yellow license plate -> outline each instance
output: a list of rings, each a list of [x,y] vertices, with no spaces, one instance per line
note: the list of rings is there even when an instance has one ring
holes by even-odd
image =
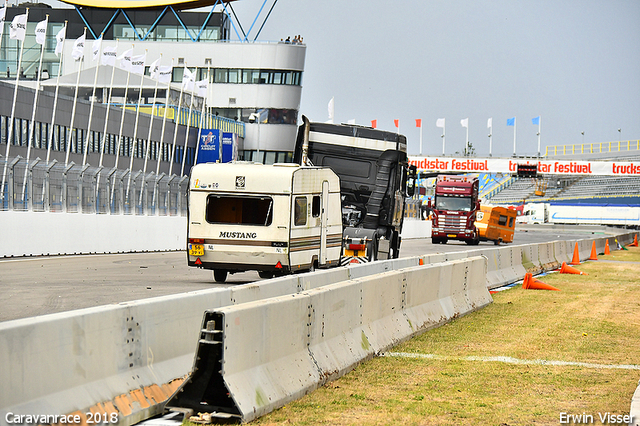
[[[447,237],[451,238],[455,238],[458,236],[454,234],[448,234]]]
[[[360,251],[356,250],[345,249],[344,252],[344,256],[364,256],[364,251]]]
[[[189,247],[188,251],[189,255],[194,256],[203,256],[204,254],[204,245],[200,244],[189,244]]]

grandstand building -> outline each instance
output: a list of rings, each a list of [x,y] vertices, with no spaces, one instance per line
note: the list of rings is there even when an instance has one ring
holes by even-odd
[[[235,17],[231,4],[210,2],[207,12],[188,10],[208,3],[184,2],[166,6],[159,1],[120,2],[118,7],[110,8],[106,0],[88,6],[79,2],[72,8],[51,8],[41,4],[23,4],[7,9],[0,49],[0,90],[3,101],[0,105],[0,155],[5,153],[6,143],[10,144],[10,157],[27,156],[35,87],[38,73],[42,80],[37,104],[31,157],[50,158],[66,163],[66,157],[77,164],[98,166],[100,153],[104,153],[104,168],[113,168],[120,155],[120,168],[128,168],[130,157],[134,158],[132,170],[142,170],[145,156],[149,151],[149,169],[165,173],[187,174],[195,159],[201,106],[204,100],[206,106],[203,127],[235,134],[239,159],[269,163],[291,161],[301,96],[306,46],[300,43],[268,42],[251,41]],[[132,48],[134,55],[146,54],[145,78],[108,66],[99,66],[92,58],[92,42],[103,35],[102,49],[117,46],[117,56]],[[9,26],[14,16],[26,13],[28,6],[28,20],[21,63],[19,69],[21,42],[9,38]],[[209,79],[207,93],[201,97],[187,91],[180,96],[185,67],[195,74],[197,80]],[[162,56],[161,65],[173,65],[170,86],[159,84],[149,76],[149,64]],[[35,26],[49,16],[42,65],[39,70],[40,48],[35,39]],[[61,68],[55,52],[57,35],[64,25],[68,21]],[[16,73],[20,73],[12,140],[8,141],[12,103]],[[86,31],[83,62],[72,59],[73,42]],[[53,141],[49,141],[53,104],[57,102]],[[106,137],[102,134],[110,93],[112,97]],[[71,113],[77,95],[76,119],[71,124]],[[166,106],[169,111],[166,126],[160,126]],[[88,123],[92,98],[95,104],[94,118]],[[139,95],[142,99],[139,118],[136,113]],[[194,101],[189,122],[189,106],[193,94]],[[53,99],[57,85],[61,96]],[[152,113],[155,120],[149,129]],[[122,8],[125,3],[135,6]],[[240,41],[231,41],[235,35]]]

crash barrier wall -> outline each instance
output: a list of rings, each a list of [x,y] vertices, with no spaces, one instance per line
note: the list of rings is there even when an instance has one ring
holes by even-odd
[[[390,260],[349,267],[318,271],[312,274],[295,275],[228,288],[206,290],[80,310],[0,323],[0,425],[6,425],[6,413],[31,414],[66,414],[80,410],[81,414],[100,403],[103,410],[110,407],[120,413],[120,426],[129,425],[158,412],[162,404],[190,369],[203,311],[209,309],[306,291],[351,279],[360,279],[368,273],[375,274],[418,265],[420,259],[425,265],[480,255],[487,257],[486,286],[492,288],[515,282],[524,277],[521,249],[518,245],[461,252],[433,254],[420,257]],[[570,261],[576,241],[550,242],[557,262]],[[627,233],[612,237],[595,239],[598,248],[608,239],[612,251],[616,248],[616,239],[623,245],[632,243],[634,233]],[[589,258],[592,239],[587,239],[583,245],[590,248],[581,255],[582,260]]]
[[[177,387],[189,370],[195,349],[193,338],[197,336],[203,312],[208,309],[296,293],[351,279],[418,264],[418,258],[404,258],[356,266],[317,271],[312,274],[292,275],[235,287],[213,289],[148,299],[0,323],[0,384],[0,425],[6,425],[6,413],[41,415],[78,413],[83,416],[90,410],[114,409],[119,413],[120,425],[130,425],[160,412],[162,404]]]
[[[250,421],[279,407],[344,374],[362,362],[414,335],[489,304],[492,300],[485,284],[486,258],[475,257],[444,263],[399,269],[342,282],[292,295],[221,308],[205,314],[202,334],[191,375],[166,406],[199,411],[211,411],[240,417],[242,421]],[[205,337],[214,330],[220,332],[221,340],[213,343]],[[220,349],[213,357],[211,346],[216,344]],[[210,365],[220,366],[219,370]]]
[[[161,193],[163,203],[169,203],[173,208],[156,211],[146,211],[145,215],[135,214],[92,214],[72,212],[0,211],[0,257],[11,257],[51,255],[110,253],[183,250],[185,248],[187,221],[185,214],[186,202],[181,203],[184,183],[179,181],[170,194]],[[422,238],[430,234],[431,222],[405,218],[402,238]]]
[[[42,255],[134,252],[184,250],[186,242],[187,217],[181,216],[97,215],[74,213],[56,213],[5,211],[0,213],[0,257],[10,257]]]

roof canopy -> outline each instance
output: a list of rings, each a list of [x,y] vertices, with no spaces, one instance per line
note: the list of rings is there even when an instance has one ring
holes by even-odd
[[[177,6],[179,9],[184,10],[214,5],[217,3],[229,3],[236,0],[155,0],[68,0],[62,0],[66,3],[77,6],[112,9],[127,9],[154,8],[170,6]]]

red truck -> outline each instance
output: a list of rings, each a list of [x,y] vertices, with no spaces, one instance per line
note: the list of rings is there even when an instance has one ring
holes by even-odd
[[[429,201],[428,206],[432,211],[432,244],[445,243],[450,239],[461,240],[470,245],[477,245],[480,240],[479,233],[475,225],[476,214],[480,209],[480,204],[478,200],[479,182],[477,177],[448,175],[439,175],[436,181],[434,201]]]

